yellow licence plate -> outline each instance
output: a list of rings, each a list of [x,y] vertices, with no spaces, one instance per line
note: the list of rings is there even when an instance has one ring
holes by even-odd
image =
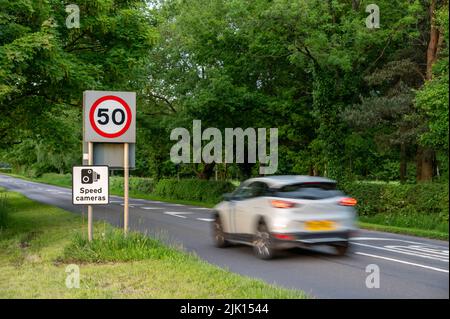
[[[326,220],[322,220],[318,221],[309,221],[305,222],[305,229],[309,231],[328,231],[336,229],[336,227],[335,222]]]

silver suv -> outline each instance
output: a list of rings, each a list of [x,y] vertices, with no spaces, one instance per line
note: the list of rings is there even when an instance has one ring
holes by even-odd
[[[357,201],[336,189],[336,182],[326,178],[294,175],[292,176],[276,176],[252,178],[242,183],[233,193],[224,195],[225,200],[215,206],[215,218],[213,229],[214,242],[217,247],[225,247],[232,243],[241,243],[253,246],[255,254],[261,259],[269,259],[273,257],[276,250],[302,246],[324,244],[334,246],[338,255],[343,255],[347,252],[350,234],[355,230],[356,213],[355,206]]]

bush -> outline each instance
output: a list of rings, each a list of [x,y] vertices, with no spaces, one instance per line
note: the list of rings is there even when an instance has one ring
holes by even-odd
[[[11,173],[12,171],[12,169],[11,168],[1,167],[0,168],[0,173]]]
[[[129,182],[129,188],[130,192],[135,192],[149,194],[153,192],[154,188],[154,180],[150,178],[134,177],[130,177]],[[113,176],[114,177],[110,177],[110,188],[113,190],[119,191],[123,191],[123,177]]]
[[[341,189],[358,200],[357,208],[359,215],[366,216],[372,216],[380,214],[411,215],[433,215],[435,220],[439,220],[443,223],[448,222],[449,206],[449,192],[447,183],[425,183],[409,184],[387,183],[359,182],[348,182],[340,185]]]
[[[97,236],[93,241],[89,242],[85,236],[78,234],[74,237],[71,243],[64,249],[63,256],[59,261],[66,262],[92,262],[96,263],[107,262],[130,261],[135,261],[147,259],[180,258],[175,248],[165,246],[159,241],[146,236],[140,233],[134,232],[130,232],[125,236],[122,230],[110,228],[101,237]]]
[[[221,200],[223,194],[233,191],[235,188],[232,183],[224,181],[214,181],[190,179],[184,179],[180,180],[172,179],[161,179],[156,185],[154,191],[155,194],[161,197],[174,199],[198,201],[214,204]]]

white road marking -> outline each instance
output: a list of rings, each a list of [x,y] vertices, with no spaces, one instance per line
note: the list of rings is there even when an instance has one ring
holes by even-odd
[[[433,249],[429,247],[417,245],[400,246],[398,245],[390,245],[386,246],[383,246],[390,249],[393,249],[404,252],[410,252],[414,253],[418,256],[427,256],[436,258],[440,258],[444,261],[448,261],[448,251],[442,250]]]
[[[189,212],[164,212],[164,214],[165,214],[177,217],[183,218],[187,218],[186,216],[182,216],[182,214],[192,214]]]
[[[441,261],[446,262],[448,263],[449,261],[448,260],[437,257],[433,257],[426,255],[422,255],[415,253],[390,248],[382,247],[371,245],[359,243],[352,242],[353,245],[357,245],[365,247],[368,247],[381,250],[393,252],[407,255],[416,256],[429,259]]]
[[[386,260],[400,263],[409,265],[423,268],[433,270],[440,272],[449,273],[449,271],[448,270],[435,267],[428,266],[420,264],[408,262],[406,261],[395,259],[377,255],[368,254],[360,252],[354,252],[354,254],[366,256],[376,258],[382,259]]]
[[[165,204],[173,206],[184,206],[186,205],[171,203],[165,203]]]
[[[212,208],[208,208],[196,207],[190,207],[191,209],[204,210],[212,210]]]
[[[397,241],[406,243],[422,245],[426,244],[427,246],[434,247],[440,247],[444,249],[448,249],[448,247],[440,246],[433,244],[431,244],[420,242],[406,240],[394,238],[390,238],[370,237],[350,237],[350,240],[360,240],[367,241],[365,240],[382,241]]]
[[[157,209],[161,209],[157,207],[139,207],[142,209],[148,210]]]
[[[214,220],[215,219],[203,218],[196,218],[197,220],[209,222],[213,222]]]

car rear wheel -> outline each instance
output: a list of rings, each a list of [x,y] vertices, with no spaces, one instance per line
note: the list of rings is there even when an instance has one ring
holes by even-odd
[[[349,248],[349,244],[348,243],[344,243],[342,244],[338,244],[334,245],[335,250],[337,255],[339,256],[343,256],[347,254]]]
[[[267,260],[273,258],[274,256],[273,242],[272,242],[270,234],[266,225],[262,223],[259,225],[254,238],[253,245],[254,253],[258,258]]]
[[[213,225],[213,230],[214,242],[216,247],[223,248],[229,246],[229,242],[225,239],[225,235],[223,229],[222,223],[220,217],[216,215]]]

